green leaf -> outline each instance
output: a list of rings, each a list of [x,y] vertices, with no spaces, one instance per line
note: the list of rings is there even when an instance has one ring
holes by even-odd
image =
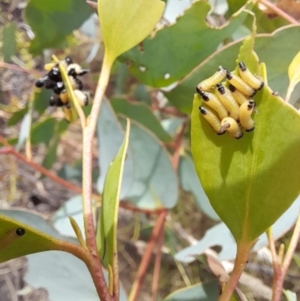
[[[99,301],[99,297],[95,288],[91,275],[86,266],[81,260],[65,252],[51,251],[53,252],[45,252],[27,256],[28,266],[24,279],[31,287],[38,288],[45,288],[49,294],[49,300],[54,300],[73,301],[78,300]],[[124,288],[120,285],[120,301],[127,301],[127,297]],[[107,279],[107,271],[103,269],[105,279]]]
[[[293,258],[299,269],[300,265],[300,256],[296,254],[295,255],[294,253]]]
[[[215,52],[224,39],[229,38],[244,21],[248,17],[248,13],[244,12],[240,12],[229,21],[224,27],[218,28],[210,27],[206,21],[206,17],[210,7],[207,1],[196,1],[190,8],[185,11],[184,15],[178,18],[175,24],[166,26],[162,29],[158,31],[154,37],[149,37],[143,41],[143,52],[137,47],[122,55],[121,60],[131,61],[130,70],[138,79],[144,83],[154,87],[165,87],[174,82],[184,77],[196,67],[200,63]]]
[[[204,237],[195,244],[185,248],[180,251],[175,255],[175,259],[179,261],[188,263],[196,260],[197,256],[202,254],[209,248],[216,246],[220,246],[221,250],[218,254],[219,260],[233,260],[236,256],[236,243],[233,238],[231,233],[224,223],[220,223],[207,230]],[[298,216],[300,203],[300,195],[289,209],[272,225],[272,231],[274,240],[276,241],[292,228],[296,221]],[[259,238],[252,250],[254,252],[256,252],[264,247],[268,246],[269,242],[266,233],[263,233]],[[300,258],[299,260],[299,268],[300,266]]]
[[[34,253],[52,250],[64,250],[64,244],[66,244],[68,240],[74,242],[75,240],[68,239],[61,236],[50,226],[48,224],[46,220],[35,214],[29,212],[16,210],[0,210],[0,263],[7,261],[11,259]],[[25,234],[21,236],[16,235],[16,231],[20,228],[25,230]]]
[[[13,22],[4,27],[3,32],[3,39],[2,44],[3,42],[2,49],[3,57],[5,62],[9,62],[12,56],[16,54],[17,50],[15,33],[16,33],[17,25]]]
[[[66,37],[74,30],[80,27],[83,22],[87,19],[92,12],[92,10],[84,1],[78,0],[68,0],[64,1],[56,0],[48,1],[44,3],[39,0],[30,0],[27,5],[25,11],[25,17],[28,23],[35,34],[35,36],[31,43],[30,48],[31,53],[35,54],[39,54],[46,48],[52,48],[59,47]]]
[[[61,137],[56,136],[52,138],[47,149],[47,153],[43,161],[43,162],[42,166],[46,168],[47,169],[51,169],[51,168],[55,162],[57,157],[56,154],[58,145],[60,138]]]
[[[125,137],[117,155],[111,164],[106,175],[102,201],[97,229],[97,246],[99,253],[99,255],[105,267],[109,267],[113,269],[115,273],[119,272],[116,270],[117,264],[117,260],[116,256],[117,252],[117,240],[116,236],[117,230],[118,213],[119,203],[119,198],[121,187],[121,183],[127,149],[129,140],[130,124],[129,118],[127,122]]]
[[[292,60],[299,51],[299,46],[293,41],[300,38],[300,26],[287,26],[278,30],[271,34],[257,35],[254,48],[260,59],[267,65],[268,79],[268,84],[274,91],[278,91],[279,95],[285,96],[289,81],[287,71]],[[222,65],[230,70],[237,68],[235,64],[242,42],[234,42],[219,50],[208,60],[203,62],[180,82],[176,88],[169,92],[163,92],[171,103],[183,112],[190,114],[192,107],[192,100],[196,85],[201,81],[214,73],[217,69],[219,65]],[[300,91],[300,85],[294,91],[291,103],[298,99]],[[289,45],[288,49],[285,45]]]
[[[10,118],[7,123],[8,126],[12,126],[17,124],[26,114],[28,111],[28,105],[26,105],[26,106],[18,111],[14,112]]]
[[[178,198],[178,182],[177,175],[173,167],[168,153],[155,136],[144,127],[135,121],[132,121],[129,148],[131,151],[133,163],[133,181],[129,191],[127,194],[127,199],[133,202],[140,208],[152,209],[161,208],[171,208],[175,206]],[[120,118],[121,123],[124,123]]]
[[[195,94],[192,115],[192,152],[197,172],[204,189],[214,209],[230,230],[238,243],[241,242],[248,243],[252,242],[278,219],[289,207],[299,194],[300,183],[297,174],[300,167],[300,157],[295,155],[300,152],[300,115],[292,106],[283,102],[281,98],[272,94],[271,89],[266,86],[253,98],[257,104],[257,113],[254,117],[256,128],[252,133],[245,133],[243,138],[239,140],[233,139],[227,135],[217,136],[208,124],[199,114],[198,108],[200,104],[199,98]],[[255,68],[247,59],[247,52],[241,52],[239,57],[244,57],[246,64],[251,71]]]
[[[288,73],[290,81],[293,82],[298,83],[300,80],[300,52],[298,52],[296,56],[295,56],[288,69]]]
[[[34,124],[31,129],[31,141],[32,145],[36,145],[39,143],[43,143],[48,144],[49,142],[52,138],[55,133],[55,126],[57,122],[58,122],[56,118],[50,118],[38,123]]]
[[[41,116],[48,107],[49,109],[49,101],[51,94],[51,93],[49,90],[43,89],[40,90],[36,89],[34,97],[34,108]]]
[[[181,289],[178,290],[172,293],[165,298],[164,301],[217,301],[219,295],[218,290],[218,282],[216,281],[211,281],[213,282],[208,282],[194,285]]]
[[[68,127],[68,123],[67,123],[63,120],[59,121],[56,121],[54,128],[54,134],[49,142],[46,155],[44,158],[43,162],[43,166],[48,169],[50,169],[55,162],[57,155],[57,149],[62,133],[65,132]]]
[[[289,64],[288,73],[290,82],[289,85],[286,98],[286,101],[289,101],[291,95],[296,85],[299,83],[300,79],[300,52],[298,52],[296,56],[293,59],[290,65]]]
[[[287,300],[288,301],[297,301],[297,297],[296,293],[289,290],[283,290],[283,292]]]
[[[122,114],[134,120],[135,120],[143,125],[155,134],[161,141],[168,142],[172,139],[165,131],[158,120],[151,111],[145,104],[136,102],[132,104],[125,99],[117,98],[111,98],[110,102],[114,110],[118,114]]]
[[[56,229],[63,235],[70,237],[76,237],[75,233],[69,220],[70,215],[76,222],[81,230],[83,235],[85,235],[84,230],[83,211],[82,202],[83,204],[82,195],[75,195],[62,204],[62,206],[53,214],[51,218],[51,222]],[[95,201],[93,199],[93,205],[95,205]]]
[[[49,297],[45,300],[54,300],[73,301],[78,300],[99,301],[99,297],[90,274],[85,264],[80,260],[72,255],[65,252],[52,251],[50,252],[45,252],[26,256],[27,260],[27,265],[28,267],[24,279],[30,286],[37,289],[41,287],[48,291]],[[37,299],[41,301],[46,299]]]
[[[121,0],[98,0],[98,11],[101,27],[104,42],[107,56],[111,62],[117,58],[121,54],[128,50],[143,40],[150,33],[161,18],[165,5],[161,0],[132,0],[129,2]]]
[[[178,196],[177,177],[168,153],[157,138],[148,130],[139,123],[132,120],[130,140],[127,157],[124,169],[124,173],[122,181],[121,198],[132,201],[135,205],[141,208],[154,209],[160,207],[172,208],[176,203]],[[108,169],[108,165],[113,159],[116,154],[124,136],[123,131],[108,101],[104,98],[102,102],[97,126],[97,130],[99,145],[99,166],[101,171],[97,185],[99,192],[103,191],[105,175]],[[120,118],[121,123],[124,125],[124,119]]]
[[[275,30],[279,28],[291,24],[286,20],[278,15],[271,17],[264,12],[263,10],[258,7],[258,3],[256,3],[252,9],[252,12],[255,14],[256,20],[257,29],[257,33],[271,33]],[[252,28],[253,18],[249,17],[248,17],[245,23],[250,30],[252,30]]]
[[[247,3],[247,0],[227,0],[228,6],[228,10],[226,14],[226,17],[228,17],[235,13],[236,12],[243,6]]]
[[[18,151],[22,148],[29,136],[31,125],[31,114],[29,113],[27,113],[24,117],[21,124],[20,129],[19,137],[18,138],[18,142],[16,148]]]
[[[98,160],[99,168],[101,172],[97,182],[97,187],[98,191],[102,194],[104,189],[105,178],[111,162],[113,161],[119,150],[121,144],[124,139],[124,132],[121,125],[118,121],[117,117],[114,112],[110,104],[105,97],[102,101],[100,112],[97,122],[98,154],[99,152]],[[132,185],[133,179],[133,167],[132,152],[129,147],[127,154],[126,162],[124,167],[122,183],[120,197],[122,199],[126,198],[130,189]]]
[[[179,172],[182,189],[189,192],[193,193],[196,201],[197,206],[199,207],[202,212],[212,219],[217,221],[220,220],[218,216],[215,212],[213,208],[212,208],[200,182],[197,176],[193,162],[190,156],[186,155],[180,158],[179,168],[178,172]]]

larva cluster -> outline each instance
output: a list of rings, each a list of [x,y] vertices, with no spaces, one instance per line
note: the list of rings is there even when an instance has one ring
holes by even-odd
[[[52,90],[54,92],[50,98],[49,103],[50,106],[62,107],[65,117],[66,121],[70,122],[72,118],[72,112],[70,106],[69,97],[65,87],[65,83],[63,82],[61,73],[59,68],[59,64],[66,68],[74,93],[77,98],[80,105],[85,107],[88,103],[90,98],[88,93],[83,91],[83,85],[81,81],[78,77],[84,75],[89,71],[86,69],[82,69],[80,65],[73,63],[73,61],[70,57],[66,57],[66,58],[58,63],[50,63],[45,65],[44,68],[49,73],[37,80],[35,84],[37,88],[43,88]]]
[[[196,90],[202,99],[204,104],[199,107],[200,112],[204,118],[212,127],[217,134],[221,135],[227,132],[236,139],[242,138],[243,134],[243,129],[248,132],[253,131],[254,129],[254,122],[252,118],[252,114],[255,110],[256,103],[251,99],[256,93],[259,90],[263,88],[264,84],[263,80],[251,73],[243,62],[239,62],[238,67],[239,75],[232,73],[228,70],[220,66],[217,72],[197,85]],[[228,86],[221,83],[224,79],[226,78]]]

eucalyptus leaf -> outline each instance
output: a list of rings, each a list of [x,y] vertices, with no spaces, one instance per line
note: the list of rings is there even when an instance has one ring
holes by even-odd
[[[226,38],[230,38],[235,31],[245,20],[248,16],[248,13],[242,11],[233,16],[225,25],[219,28],[215,28],[208,25],[206,19],[210,6],[208,2],[203,0],[193,2],[192,6],[185,11],[184,14],[177,19],[175,24],[168,25],[158,31],[154,37],[150,36],[142,42],[143,48],[142,52],[138,46],[123,54],[120,59],[130,62],[130,70],[141,82],[154,87],[165,87],[184,77],[190,72],[199,64],[216,51],[219,46]]]
[[[227,135],[217,136],[207,122],[199,114],[199,107],[201,103],[198,97],[194,97],[192,116],[192,152],[197,172],[204,189],[214,209],[229,228],[238,243],[242,241],[249,243],[253,242],[284,213],[298,196],[300,184],[297,174],[300,167],[300,157],[294,155],[300,152],[300,115],[291,105],[284,103],[280,97],[273,95],[271,89],[266,86],[254,98],[257,104],[258,113],[254,116],[256,127],[252,133],[246,133],[242,139],[237,140]],[[255,66],[247,57],[251,58],[246,47],[249,40],[246,40],[241,48],[239,58],[243,57],[250,70],[254,70]]]
[[[287,299],[287,301],[297,301],[297,297],[296,293],[289,290],[283,290],[283,292],[285,296]]]
[[[142,124],[150,130],[161,140],[165,142],[170,142],[171,138],[164,130],[159,121],[154,115],[152,111],[143,103],[135,102],[137,103],[129,103],[126,99],[116,98],[111,98],[110,102],[116,113],[122,114]]]
[[[124,164],[129,140],[130,124],[129,118],[127,120],[126,132],[125,135],[124,140],[115,158],[112,162],[107,172],[105,182],[100,212],[100,215],[97,228],[97,246],[100,258],[105,267],[110,267],[114,269],[114,273],[118,272],[115,267],[117,267],[117,259],[115,254],[117,254],[117,237],[116,239],[117,231],[118,212],[119,204],[119,198],[121,187],[121,182],[123,174]]]
[[[218,285],[217,281],[211,281],[213,282],[208,282],[194,285],[181,289],[178,290],[172,293],[165,298],[164,301],[217,301],[219,296],[218,289]]]
[[[56,251],[40,253],[27,256],[28,262],[28,270],[25,276],[25,281],[30,285],[35,288],[43,287],[48,291],[50,300],[57,301],[75,301],[79,300],[90,301],[99,301],[99,297],[97,293],[91,276],[86,266],[82,261],[68,253]],[[127,299],[126,293],[121,285],[120,290],[120,301],[126,301]],[[107,280],[107,271],[104,270],[104,275]]]
[[[31,124],[31,114],[29,113],[27,113],[24,117],[21,123],[20,132],[18,139],[18,143],[17,144],[16,149],[19,150],[22,148],[26,141],[29,137]]]
[[[26,255],[34,253],[52,250],[64,250],[64,245],[70,243],[70,239],[60,236],[52,227],[48,225],[46,220],[36,215],[29,212],[24,212],[13,210],[0,210],[0,263],[3,262]],[[76,242],[76,240],[71,240],[72,242]]]
[[[292,42],[296,39],[300,39],[300,26],[293,26],[289,25],[281,28],[271,34],[256,35],[254,49],[261,61],[265,63],[267,67],[268,81],[269,86],[283,97],[285,96],[289,82],[287,71],[290,64],[293,59],[299,51],[297,43]],[[164,93],[171,103],[183,112],[188,114],[191,112],[193,95],[197,84],[217,71],[219,64],[232,71],[236,66],[236,60],[242,43],[240,40],[229,44],[214,53],[209,59],[202,62],[190,73],[172,90]],[[294,103],[299,98],[300,86],[297,86],[293,94],[290,103]],[[285,46],[289,45],[288,50]],[[283,52],[285,55],[281,56]]]
[[[17,25],[13,22],[4,27],[3,29],[2,48],[2,52],[4,59],[5,62],[9,62],[12,56],[16,54],[17,50],[16,39],[15,33],[16,35]]]
[[[120,198],[128,200],[132,202],[137,206],[141,208],[154,209],[160,207],[172,208],[176,204],[178,196],[178,189],[177,176],[171,162],[169,154],[156,137],[147,129],[139,123],[132,121],[130,139],[127,157],[124,168],[124,173],[122,181],[122,186]],[[120,122],[117,120],[115,115],[107,100],[103,99],[97,125],[97,132],[99,144],[99,157],[100,175],[98,179],[98,190],[102,193],[104,185],[104,180],[110,163],[116,154],[123,138],[123,131],[119,123],[125,126],[124,119],[120,117]]]
[[[98,13],[107,56],[111,62],[117,58],[121,54],[128,50],[140,42],[151,32],[162,16],[165,4],[159,0],[131,0],[129,5],[126,1],[120,0],[98,0]]]
[[[178,181],[176,173],[172,165],[169,154],[156,137],[147,129],[137,122],[132,121],[129,148],[131,150],[134,168],[133,171],[133,182],[127,194],[127,198],[140,208],[152,209],[159,208],[171,208],[175,206],[178,198]],[[124,119],[120,119],[120,120],[124,127]]]
[[[182,262],[190,262],[195,261],[197,257],[205,252],[209,248],[216,246],[220,246],[221,250],[218,255],[220,260],[233,260],[236,256],[236,243],[232,235],[227,227],[224,223],[220,223],[207,230],[203,238],[194,245],[189,246],[176,253],[175,259]],[[281,237],[291,229],[295,223],[298,217],[300,205],[300,198],[299,196],[292,205],[276,222],[272,227],[272,231],[274,240],[277,240]],[[256,252],[264,247],[268,246],[269,242],[266,233],[263,233],[259,238],[251,251]],[[300,260],[299,263],[300,266]]]
[[[89,17],[93,10],[84,1],[78,0],[67,0],[65,1],[55,0],[44,2],[39,1],[41,0],[29,0],[26,6],[25,13],[25,17],[28,23],[35,34],[35,36],[30,45],[30,51],[34,54],[39,54],[46,48],[52,48],[59,47],[64,42],[66,37],[74,30],[80,27],[85,20]]]
[[[182,188],[186,191],[192,192],[196,200],[196,203],[202,212],[212,219],[218,221],[219,219],[218,215],[216,214],[214,210],[211,206],[208,199],[198,178],[191,157],[187,155],[180,157],[179,172]]]

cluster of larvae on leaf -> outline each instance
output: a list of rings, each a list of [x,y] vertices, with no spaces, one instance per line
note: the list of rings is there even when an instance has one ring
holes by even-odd
[[[254,129],[254,122],[252,118],[252,114],[255,110],[256,103],[252,98],[256,93],[259,90],[263,88],[264,84],[263,80],[251,73],[243,62],[239,62],[238,67],[239,75],[232,73],[228,70],[220,66],[216,73],[198,84],[196,90],[202,99],[204,104],[199,107],[200,112],[204,118],[212,127],[219,136],[227,132],[235,139],[240,139],[243,135],[243,129],[248,132],[253,131]],[[226,77],[227,83],[222,85],[221,81]]]
[[[35,85],[39,88],[43,88],[52,90],[54,92],[50,98],[49,105],[51,106],[62,107],[66,121],[70,122],[72,119],[72,114],[69,97],[60,70],[60,66],[66,69],[69,78],[74,94],[78,101],[81,106],[85,106],[88,105],[90,97],[89,92],[83,91],[83,82],[77,77],[88,73],[88,69],[84,69],[79,65],[73,62],[73,61],[69,56],[57,63],[50,63],[45,65],[44,69],[49,72],[44,76],[36,81]]]

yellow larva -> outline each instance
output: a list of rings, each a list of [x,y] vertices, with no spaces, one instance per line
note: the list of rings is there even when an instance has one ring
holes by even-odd
[[[234,137],[235,139],[239,139],[243,137],[243,134],[240,127],[237,122],[237,121],[230,117],[225,117],[221,122],[222,130],[228,132],[230,136]]]
[[[48,63],[44,65],[44,70],[49,71],[54,67],[57,66],[57,63],[51,62],[52,63]]]
[[[211,111],[209,109],[202,106],[200,106],[199,109],[200,112],[204,118],[212,127],[218,135],[221,135],[225,133],[225,130],[223,129],[222,128],[220,121],[216,115]]]
[[[69,101],[69,99],[68,94],[66,90],[64,90],[59,94],[59,98],[63,104],[67,104]]]
[[[219,68],[217,72],[207,79],[204,80],[198,84],[196,89],[199,94],[198,90],[207,91],[220,82],[225,78],[226,74],[226,69],[225,69],[221,66],[219,66]]]
[[[60,61],[59,64],[65,68],[69,65],[73,63],[72,59],[70,57],[66,57],[65,59]],[[50,71],[53,67],[58,66],[58,63],[52,62],[50,63],[48,63],[44,65],[44,69],[47,71]]]
[[[89,102],[89,94],[87,92],[83,92],[79,90],[75,89],[77,90],[74,90],[74,93],[78,101],[81,106],[87,106]]]
[[[69,104],[66,104],[68,105],[62,107],[63,109],[65,120],[70,123],[72,120],[72,112],[71,108]]]
[[[197,92],[199,93],[201,97],[209,107],[216,111],[220,119],[222,119],[228,116],[228,112],[227,110],[219,99],[213,94],[208,92],[204,92],[200,90]]]
[[[262,89],[264,85],[264,82],[260,79],[252,74],[243,62],[241,62],[238,64],[239,68],[239,72],[240,76],[244,81],[245,82],[253,88],[253,89],[258,90]]]
[[[255,107],[255,102],[252,100],[250,100],[242,104],[239,110],[239,118],[241,126],[248,132],[253,131],[255,127],[254,126],[254,122],[251,116]]]
[[[88,69],[84,69],[78,64],[72,63],[67,66],[67,71],[68,75],[75,77],[77,76],[81,76],[87,73],[88,73],[89,70]]]
[[[216,92],[218,97],[229,113],[230,117],[231,117],[236,120],[238,120],[239,105],[238,104],[231,94],[229,90],[220,83],[218,83],[217,86]]]
[[[237,89],[245,95],[249,97],[251,97],[255,95],[256,94],[256,90],[254,89],[246,83],[238,76],[232,73],[227,70],[227,72],[226,77],[229,83],[233,85]]]
[[[239,105],[242,105],[243,103],[248,101],[250,99],[247,97],[233,86],[234,85],[229,84],[229,86],[228,87],[231,92],[232,95]]]

